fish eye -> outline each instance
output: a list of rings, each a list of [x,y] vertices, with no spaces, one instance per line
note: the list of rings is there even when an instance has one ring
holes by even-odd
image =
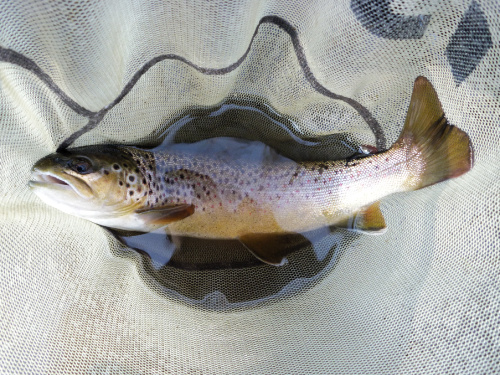
[[[76,172],[80,174],[84,174],[91,173],[92,171],[92,167],[90,163],[86,160],[82,159],[76,159],[69,162],[69,168]]]

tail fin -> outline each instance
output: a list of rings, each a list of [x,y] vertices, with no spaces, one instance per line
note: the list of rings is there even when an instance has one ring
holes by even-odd
[[[444,180],[460,176],[470,170],[473,164],[473,151],[471,142],[467,134],[453,125],[448,124],[436,92],[430,82],[424,77],[420,76],[415,80],[414,87],[403,131],[396,144],[409,146],[422,154],[425,160],[425,169],[421,178],[420,188],[434,184]]]

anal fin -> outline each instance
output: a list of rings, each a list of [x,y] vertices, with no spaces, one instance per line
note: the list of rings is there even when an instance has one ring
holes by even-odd
[[[305,237],[297,233],[281,233],[277,234],[273,233],[250,233],[239,237],[239,241],[256,257],[260,260],[268,264],[278,266],[286,264],[286,256],[295,251],[307,246],[309,242]]]
[[[356,231],[372,234],[382,234],[387,230],[385,220],[382,213],[380,209],[380,202],[378,201],[371,205],[361,210],[353,216],[342,222],[336,224],[335,226],[351,230]]]

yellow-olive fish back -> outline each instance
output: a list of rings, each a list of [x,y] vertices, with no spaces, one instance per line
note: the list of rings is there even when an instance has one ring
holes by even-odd
[[[424,77],[420,76],[415,81],[409,108],[403,130],[394,147],[406,147],[423,156],[425,161],[425,167],[423,173],[420,177],[421,184],[417,188],[422,188],[448,179],[460,176],[470,170],[473,164],[473,151],[471,141],[465,132],[448,123],[437,94],[431,83]]]

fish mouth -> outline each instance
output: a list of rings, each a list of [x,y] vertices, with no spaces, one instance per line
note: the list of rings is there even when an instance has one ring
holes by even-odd
[[[62,176],[58,175],[48,172],[43,172],[37,169],[33,169],[32,179],[28,182],[29,188],[46,188],[54,190],[65,191],[73,191],[82,197],[87,198],[87,194],[81,194],[84,193],[80,191],[82,187],[86,190],[92,191],[91,190],[87,183],[81,180],[72,182],[71,180],[76,179],[75,177],[70,175]],[[80,185],[78,189],[76,185]]]
[[[30,181],[30,185],[32,183],[40,183],[38,182],[49,184],[53,184],[66,186],[71,187],[69,183],[63,180],[58,177],[48,174],[40,174],[35,176],[35,180]]]

